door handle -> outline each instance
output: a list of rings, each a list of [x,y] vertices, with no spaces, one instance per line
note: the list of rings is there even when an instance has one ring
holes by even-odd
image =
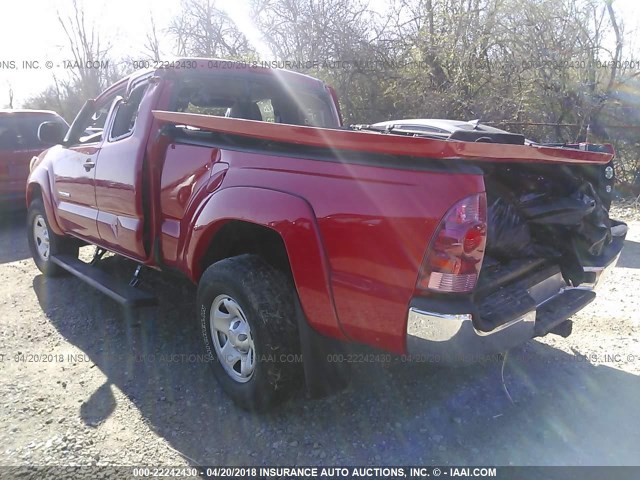
[[[91,169],[95,167],[95,162],[91,159],[89,159],[85,161],[83,165],[85,169],[87,172],[91,170]]]

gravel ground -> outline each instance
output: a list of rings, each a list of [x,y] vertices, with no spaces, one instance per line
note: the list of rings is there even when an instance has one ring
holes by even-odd
[[[195,289],[184,281],[149,272],[143,285],[159,293],[161,306],[129,319],[116,304],[73,277],[50,280],[42,277],[29,257],[22,215],[1,215],[0,242],[0,465],[304,465],[420,464],[569,465],[637,465],[640,440],[640,342],[640,210],[623,203],[614,208],[615,216],[629,222],[631,229],[617,267],[601,287],[596,301],[574,317],[574,334],[567,339],[549,335],[510,352],[501,381],[501,363],[495,362],[453,369],[431,364],[371,363],[353,365],[353,381],[347,389],[325,399],[309,400],[301,393],[274,413],[258,416],[239,411],[221,392],[202,360],[189,354],[202,354],[194,312]],[[111,256],[103,261],[106,269],[129,276],[132,264]]]

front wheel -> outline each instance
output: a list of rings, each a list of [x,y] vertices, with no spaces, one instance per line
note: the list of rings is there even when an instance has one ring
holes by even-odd
[[[255,255],[242,255],[219,261],[208,268],[201,278],[198,289],[198,309],[202,336],[216,379],[224,391],[242,408],[255,411],[264,411],[287,399],[301,382],[302,367],[297,326],[294,307],[294,289],[286,276]]]
[[[30,204],[27,217],[28,241],[31,253],[34,261],[39,270],[46,276],[58,276],[66,273],[66,271],[52,261],[51,256],[62,253],[78,256],[78,244],[74,239],[57,235],[50,228],[42,200],[36,199]]]

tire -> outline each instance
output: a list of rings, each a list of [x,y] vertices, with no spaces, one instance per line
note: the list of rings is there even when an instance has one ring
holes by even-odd
[[[242,255],[219,261],[207,268],[198,285],[197,304],[201,330],[205,348],[215,377],[224,391],[237,405],[246,410],[261,412],[266,411],[287,399],[302,383],[302,368],[298,332],[294,306],[294,289],[287,277],[255,255]]]
[[[47,218],[45,209],[41,199],[34,199],[29,206],[27,218],[28,241],[30,250],[34,261],[39,270],[46,276],[58,276],[68,274],[64,269],[51,261],[50,256],[62,253],[78,256],[78,243],[72,238],[57,235],[51,229]]]

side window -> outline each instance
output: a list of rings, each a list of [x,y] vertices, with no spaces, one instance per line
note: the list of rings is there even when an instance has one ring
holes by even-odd
[[[338,123],[333,110],[333,101],[325,88],[310,88],[292,83],[285,88],[277,79],[244,76],[232,77],[225,75],[198,75],[194,73],[182,79],[175,91],[170,107],[171,111],[192,113],[266,122],[323,127],[337,127]]]
[[[109,138],[111,140],[116,140],[128,136],[133,132],[138,114],[139,107],[146,90],[147,84],[145,83],[134,88],[126,101],[122,100],[117,106],[117,109]]]
[[[115,99],[118,95],[122,95],[123,91],[119,90],[103,99],[97,104],[92,104],[92,101],[88,101],[84,106],[74,121],[67,135],[67,143],[70,145],[79,145],[95,143],[102,141],[103,130],[112,105]]]
[[[106,102],[104,105],[95,111],[84,125],[83,132],[78,140],[80,144],[100,142],[102,139],[102,134],[111,104],[110,102]]]

